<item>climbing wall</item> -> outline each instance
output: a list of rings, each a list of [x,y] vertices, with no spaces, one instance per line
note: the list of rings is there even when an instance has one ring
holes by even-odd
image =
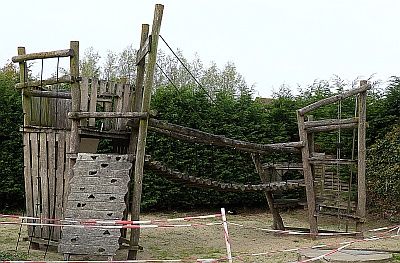
[[[122,219],[125,206],[124,197],[128,191],[129,173],[132,163],[128,155],[96,154],[79,153],[74,169],[74,175],[70,181],[70,189],[65,210],[65,218],[67,223],[71,224],[66,220],[89,219],[113,220]],[[61,242],[58,247],[59,253],[70,254],[80,254],[103,255],[113,256],[119,246],[118,242],[120,235],[120,229],[88,228],[63,227]]]

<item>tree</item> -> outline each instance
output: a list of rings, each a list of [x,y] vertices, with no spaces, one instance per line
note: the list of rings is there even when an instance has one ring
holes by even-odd
[[[372,212],[379,213],[385,218],[390,218],[399,214],[400,212],[400,205],[398,201],[400,198],[400,167],[399,163],[400,153],[400,126],[394,125],[391,131],[386,134],[383,138],[376,141],[368,150],[368,154],[366,174],[367,182],[368,201],[368,206]]]
[[[22,123],[22,118],[21,97],[20,92],[12,87],[19,82],[19,75],[15,66],[11,63],[0,69],[0,119],[2,120],[0,123],[0,174],[0,209],[22,207],[24,203],[24,186],[23,163],[23,149],[21,135],[19,128]]]
[[[99,65],[100,58],[101,58],[98,52],[95,52],[93,47],[90,47],[86,49],[84,53],[84,57],[80,60],[80,75],[83,76],[94,77],[99,78],[101,74],[101,69]]]

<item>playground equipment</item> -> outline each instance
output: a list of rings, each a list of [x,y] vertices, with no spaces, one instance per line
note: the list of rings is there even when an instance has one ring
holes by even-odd
[[[300,141],[274,144],[258,144],[236,140],[173,124],[162,122],[152,118],[156,114],[149,108],[163,9],[163,5],[156,5],[151,35],[149,35],[149,25],[142,25],[141,45],[137,55],[137,78],[134,86],[123,82],[104,81],[79,75],[79,42],[71,41],[69,49],[50,52],[27,54],[24,47],[18,48],[18,56],[11,59],[20,65],[20,83],[15,86],[22,90],[24,119],[23,123],[26,206],[28,216],[47,218],[86,217],[84,218],[126,219],[131,212],[131,220],[139,220],[143,175],[143,170],[148,169],[175,182],[197,187],[234,191],[264,191],[273,216],[275,229],[284,229],[283,222],[274,203],[273,191],[305,186],[307,195],[307,206],[311,233],[318,233],[317,217],[322,213],[316,200],[315,190],[317,186],[315,179],[318,165],[347,164],[357,167],[358,189],[357,215],[348,217],[357,220],[357,230],[362,233],[365,214],[365,117],[366,92],[371,86],[363,81],[359,88],[317,102],[297,111]],[[241,185],[201,178],[174,171],[160,163],[145,156],[146,137],[148,129],[190,143],[204,143],[234,148],[251,155],[261,180],[259,185]],[[59,228],[28,226],[28,233],[32,243],[37,246],[42,243],[58,246],[65,255],[91,253],[112,257],[115,252],[117,242],[129,244],[128,259],[135,259],[139,247],[139,229],[132,229],[129,241],[125,231],[120,238],[114,239],[117,233],[103,232],[99,236],[110,236],[114,238],[108,248],[99,245],[105,241],[88,232],[61,232]],[[313,133],[340,129],[358,129],[357,160],[327,159],[316,154],[313,144]],[[302,154],[301,168],[305,180],[272,182],[259,157],[274,152],[284,152]],[[37,81],[29,81],[27,73],[27,60],[70,57],[70,75]],[[358,114],[357,118],[313,121],[307,115],[317,108],[346,99],[352,96],[358,96]],[[114,152],[106,154],[96,154],[98,141],[103,138],[111,139]],[[76,239],[80,235],[90,235],[90,245],[97,248],[89,251]],[[70,89],[59,88],[64,83],[70,84]],[[133,188],[127,189],[129,175]],[[101,185],[97,190],[93,185]],[[125,212],[116,208],[123,207]],[[105,177],[108,182],[102,182]]]

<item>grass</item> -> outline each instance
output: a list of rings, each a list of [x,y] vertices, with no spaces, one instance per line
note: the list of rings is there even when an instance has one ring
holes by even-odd
[[[7,251],[0,251],[0,261],[15,261],[19,260],[19,261],[23,260],[27,260],[28,258],[28,254],[25,252]]]

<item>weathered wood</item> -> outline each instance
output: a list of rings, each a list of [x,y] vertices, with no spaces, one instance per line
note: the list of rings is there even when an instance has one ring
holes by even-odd
[[[297,118],[298,122],[299,136],[300,140],[304,142],[304,146],[301,150],[302,159],[303,167],[303,173],[305,181],[307,202],[308,212],[308,216],[310,227],[310,234],[317,234],[318,232],[317,217],[315,217],[316,207],[315,193],[314,184],[311,165],[309,161],[310,153],[309,144],[307,136],[307,132],[305,130],[305,117],[297,110]]]
[[[144,119],[148,118],[149,114],[150,113],[144,112],[115,112],[109,111],[111,112],[70,112],[68,113],[68,117],[73,119],[92,118],[137,118]]]
[[[124,83],[120,82],[118,84],[117,82],[116,94],[117,96],[114,102],[114,112],[122,112],[123,100],[123,96]],[[117,118],[119,119],[114,120],[114,129],[117,130],[121,130],[121,118]]]
[[[76,82],[72,76],[63,76],[59,78],[51,78],[43,80],[31,81],[27,81],[19,83],[18,82],[14,87],[18,89],[32,87],[37,87],[51,85],[63,83],[72,83]]]
[[[129,105],[131,98],[131,85],[129,84],[124,84],[123,86],[123,90],[122,107],[122,112],[129,112],[130,110],[130,103]],[[126,125],[128,121],[128,120],[125,119],[121,119],[121,130],[126,130]]]
[[[82,77],[82,80],[80,84],[81,93],[80,110],[82,112],[87,112],[88,110],[89,100],[89,82],[88,77]],[[80,122],[80,126],[87,126],[87,120],[85,119],[81,119]]]
[[[309,160],[310,163],[313,164],[349,164],[353,164],[357,162],[357,160],[345,159],[332,159],[324,158],[314,157],[310,157]]]
[[[66,131],[61,131],[56,134],[56,140],[58,143],[56,160],[57,160],[56,166],[57,168],[55,176],[56,185],[55,190],[55,218],[59,219],[63,218],[63,197],[65,189],[64,189],[65,159],[65,152],[68,146],[66,143]],[[58,241],[61,237],[61,229],[57,227],[54,230],[54,239]]]
[[[132,103],[132,109],[135,113],[141,111],[143,95],[143,87],[145,72],[145,60],[141,60],[137,66],[137,71],[136,86]],[[133,126],[128,149],[128,153],[136,154],[137,147],[138,133],[138,129],[139,125]],[[141,41],[141,48],[145,42],[148,37],[149,31],[149,24],[142,24]]]
[[[30,60],[41,59],[51,58],[64,57],[69,57],[74,56],[74,50],[72,49],[66,49],[64,50],[59,50],[47,52],[43,52],[27,54],[20,54],[17,56],[12,57],[12,61],[15,63],[25,62]]]
[[[337,95],[324,99],[320,100],[305,107],[297,111],[299,115],[303,116],[304,115],[311,111],[323,106],[342,100],[357,94],[368,90],[372,87],[371,86],[370,84],[365,83],[358,88],[353,89]]]
[[[24,117],[24,121],[23,125],[26,126],[30,125],[31,121],[31,97],[24,94],[25,90],[23,90],[22,93],[22,105]],[[29,77],[28,75],[26,63],[24,62],[19,62],[20,76],[20,81],[23,82],[27,81]],[[18,47],[18,55],[25,55],[26,53],[25,47]]]
[[[137,52],[136,61],[136,65],[139,65],[142,60],[144,60],[145,56],[149,53],[150,53],[151,49],[151,40],[152,36],[150,35],[143,44]]]
[[[205,132],[191,128],[186,127],[174,124],[164,122],[154,119],[149,119],[148,124],[153,127],[181,134],[187,136],[196,137],[201,139],[211,144],[228,147],[245,149],[262,151],[266,153],[275,152],[286,152],[297,153],[301,152],[297,148],[303,147],[303,142],[275,143],[277,144],[263,144],[251,143],[233,139],[227,138],[223,136],[215,135]]]
[[[273,227],[274,229],[285,230],[284,224],[281,215],[280,217],[279,211],[274,205],[274,199],[272,194],[271,191],[265,191],[265,194],[269,208],[273,217]],[[264,184],[268,183],[268,179],[262,166],[260,159],[260,155],[252,154],[251,154],[253,162],[259,175],[261,180]]]
[[[349,124],[357,124],[358,122],[358,118],[356,117],[357,118],[338,119],[331,119],[315,121],[308,120],[310,121],[305,122],[305,129],[307,130],[308,128],[322,126],[338,125]]]
[[[359,93],[359,112],[358,141],[358,188],[357,215],[361,218],[365,218],[366,214],[366,180],[365,176],[366,168],[366,100],[367,96],[366,91]],[[360,236],[363,236],[364,230],[364,220],[360,220],[360,221],[356,223],[356,231],[362,233]],[[360,81],[360,86],[364,86],[368,85],[366,80]]]
[[[325,132],[339,130],[352,129],[356,129],[358,128],[358,124],[356,123],[352,123],[350,124],[342,124],[336,125],[320,126],[307,128],[305,129],[308,133],[312,133]]]
[[[40,186],[39,159],[40,155],[39,148],[39,138],[38,133],[32,133],[30,137],[31,139],[31,166],[32,164],[31,171],[32,180],[33,202],[33,206],[34,210],[33,213],[34,217],[39,217],[40,215],[40,208],[41,204],[39,187]],[[34,235],[37,237],[41,237],[41,227],[39,226],[34,226]]]
[[[73,167],[76,161],[75,157],[79,150],[80,145],[79,126],[79,120],[72,120],[71,129],[69,138],[67,138],[66,145],[69,145],[69,148],[66,153],[67,157],[66,160],[67,174],[64,179],[65,179],[65,187],[63,195],[63,207],[66,207],[67,199],[69,188],[70,181],[74,175]],[[71,77],[75,78],[79,78],[79,42],[75,41],[71,41],[70,44],[71,49],[73,49],[75,55],[70,60],[70,71]],[[75,112],[79,111],[80,109],[81,98],[80,93],[80,86],[78,82],[73,82],[71,86],[72,105],[71,110]]]
[[[32,168],[31,159],[31,148],[30,133],[26,132],[23,133],[24,145],[24,149],[23,147],[24,155],[24,170],[25,186],[25,190],[26,210],[27,216],[34,216],[34,201],[32,183],[32,179],[31,166]],[[28,232],[28,236],[33,236],[33,226],[28,226],[27,228]],[[33,222],[32,220],[28,220],[29,223]]]
[[[25,90],[24,93],[25,96],[36,97],[56,98],[63,99],[71,99],[71,93],[66,91],[56,91],[38,90]]]
[[[93,79],[91,83],[90,100],[89,107],[89,111],[92,112],[96,112],[97,110],[97,102],[98,84],[98,79]],[[88,126],[93,127],[95,126],[95,118],[89,118]]]
[[[41,212],[40,214],[42,218],[50,218],[49,195],[49,188],[48,167],[48,163],[47,140],[47,133],[39,133],[39,166],[40,180],[39,195],[41,199],[40,204],[41,202]],[[48,239],[50,231],[48,226],[42,226],[42,238]]]
[[[142,105],[141,112],[149,112],[150,108],[150,103],[152,91],[155,68],[156,64],[158,43],[164,6],[159,4],[156,4],[152,28],[152,34],[151,51],[148,56],[148,60],[146,66],[146,73],[144,85]],[[147,131],[148,123],[148,119],[141,119],[139,125],[137,145],[135,167],[133,193],[132,208],[132,217],[139,217],[140,213],[140,207],[142,190],[142,186],[144,162]],[[138,250],[132,249],[138,246],[140,231],[132,231],[132,235],[131,239],[130,248],[128,255],[128,259],[136,259],[137,251]],[[140,87],[136,88],[140,90]]]

